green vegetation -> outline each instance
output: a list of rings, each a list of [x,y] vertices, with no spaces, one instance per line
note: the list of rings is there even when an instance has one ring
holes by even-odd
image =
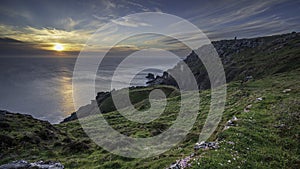
[[[129,95],[131,103],[137,108],[142,108],[141,106],[146,107],[144,106],[149,106],[149,102],[147,100],[148,97],[150,92],[155,89],[159,89],[163,91],[167,98],[168,97],[172,97],[176,96],[180,94],[178,90],[174,87],[170,86],[156,85],[158,86],[147,87],[143,87],[131,88],[130,91],[130,95]],[[113,103],[112,97],[110,96],[104,100],[99,104],[99,108],[101,109],[101,112],[106,112],[104,113],[115,111],[116,109]],[[126,88],[121,90],[115,91],[115,96],[118,97],[121,95],[125,95],[123,94],[127,92]],[[142,101],[146,101],[147,102],[142,102]],[[136,104],[139,103],[141,104]]]
[[[228,85],[228,99],[222,122],[216,132],[211,136],[210,140],[214,140],[218,138],[220,145],[220,149],[195,152],[195,159],[192,163],[192,168],[227,168],[231,167],[238,168],[298,168],[300,163],[299,135],[300,127],[299,123],[300,117],[299,91],[300,81],[299,77],[300,69],[285,73],[281,73],[261,79],[248,82],[241,86],[239,82],[233,82]],[[206,116],[209,104],[209,90],[200,92],[202,100],[201,103],[201,110],[194,127],[182,143],[161,155],[146,159],[133,159],[121,157],[108,152],[96,145],[86,136],[77,120],[66,123],[54,125],[19,114],[7,114],[4,121],[1,121],[1,141],[8,140],[6,145],[1,147],[1,163],[19,159],[34,160],[44,159],[61,161],[68,168],[161,168],[168,167],[169,164],[194,152],[193,147],[198,140],[198,136]],[[163,130],[172,124],[172,119],[176,118],[178,108],[176,107],[179,99],[175,96],[168,99],[168,104],[166,110],[159,119],[147,124],[134,123],[120,117],[118,112],[105,113],[105,117],[112,127],[124,134],[134,137],[147,137],[159,134],[159,130]],[[238,126],[222,131],[225,124],[234,114],[238,119]],[[249,112],[245,112],[244,108],[251,103],[252,106]],[[292,89],[288,92],[283,92],[284,89]],[[260,96],[263,100],[257,100]]]
[[[210,104],[210,90],[199,91],[201,99],[199,113],[193,128],[181,143],[159,156],[143,159],[134,159],[118,156],[110,153],[94,143],[84,132],[78,120],[52,125],[47,122],[35,119],[27,115],[9,113],[4,111],[0,111],[0,164],[22,159],[30,161],[45,160],[52,160],[61,162],[67,168],[131,168],[165,168],[177,160],[181,159],[194,153],[190,168],[300,168],[300,97],[299,93],[300,89],[299,36],[294,37],[275,44],[274,40],[283,38],[287,36],[277,36],[264,38],[265,45],[258,47],[243,49],[240,53],[232,52],[230,61],[225,65],[226,73],[232,81],[227,86],[227,99],[224,113],[218,127],[208,141],[218,141],[220,148],[213,150],[202,150],[194,151],[193,147],[197,141],[208,112]],[[148,95],[153,89],[162,89],[167,97],[167,105],[160,117],[149,123],[143,124],[131,121],[123,117],[113,106],[111,96],[107,98],[99,105],[100,109],[106,111],[103,115],[112,128],[127,136],[143,138],[157,135],[169,128],[177,117],[180,106],[181,98],[178,91],[174,87],[159,85],[161,86],[130,88],[130,99],[136,109],[146,112],[150,110]],[[224,130],[225,123],[235,115],[237,118],[236,125]],[[247,75],[253,75],[253,79],[242,84],[239,82]],[[92,115],[82,119],[93,124],[94,117],[100,115]],[[116,94],[122,94],[122,89]],[[154,111],[159,108],[154,107]]]
[[[299,68],[300,62],[299,56],[300,54],[300,33],[291,33],[289,34],[278,35],[248,39],[226,40],[212,42],[222,61],[224,68],[227,82],[241,80],[250,75],[256,78],[256,79],[279,73],[287,72]],[[184,61],[189,67],[195,76],[200,89],[210,89],[210,83],[207,74],[206,69],[196,54],[191,53]],[[179,64],[169,71],[179,71],[180,69],[181,61]],[[203,48],[205,54],[205,47],[202,47],[197,50],[201,55]],[[167,78],[165,84],[169,84]]]

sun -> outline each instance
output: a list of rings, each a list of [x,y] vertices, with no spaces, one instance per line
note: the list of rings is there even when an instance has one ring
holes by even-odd
[[[58,43],[57,42],[54,46],[54,50],[59,51],[63,51],[64,49],[63,45]]]

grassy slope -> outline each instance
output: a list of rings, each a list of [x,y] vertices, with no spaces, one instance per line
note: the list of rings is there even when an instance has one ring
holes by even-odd
[[[245,83],[243,88],[238,81],[233,81],[228,84],[228,94],[225,113],[219,127],[209,140],[213,141],[218,138],[220,142],[220,149],[196,152],[195,160],[193,164],[193,168],[239,168],[285,168],[300,168],[300,146],[299,133],[300,129],[299,94],[300,87],[299,53],[299,37],[288,41],[283,48],[277,48],[281,45],[268,44],[258,49],[249,49],[232,56],[232,60],[225,67],[227,76],[232,74],[233,80],[241,80],[247,74],[253,75],[255,80]],[[183,142],[179,145],[159,156],[146,159],[132,159],[120,157],[109,153],[92,142],[85,134],[77,121],[54,125],[19,114],[8,114],[0,117],[0,164],[19,159],[34,160],[44,159],[61,161],[68,168],[165,168],[175,161],[191,154],[200,132],[208,111],[210,100],[210,90],[200,91],[201,99],[201,109],[194,127]],[[143,125],[129,121],[114,111],[110,97],[99,106],[109,112],[104,115],[113,128],[128,136],[135,137],[147,137],[159,134],[163,130],[168,128],[177,117],[180,97],[177,96],[177,92],[167,87],[159,86],[168,94],[168,102],[165,112],[157,119],[150,123]],[[137,109],[145,110],[150,106],[145,98],[153,88],[131,89],[131,98]],[[239,119],[238,125],[222,132],[224,126],[227,120],[231,119],[234,114]],[[244,112],[244,108],[249,104],[253,104],[249,112]],[[282,91],[288,88],[293,90],[284,94]],[[235,65],[241,72],[234,72]],[[262,102],[255,99],[259,97],[263,97]],[[284,127],[274,128],[282,123]],[[276,36],[265,41],[272,41]],[[228,144],[230,140],[234,145]]]
[[[233,82],[228,85],[228,95],[226,109],[219,127],[210,140],[220,139],[220,149],[216,150],[202,151],[196,152],[195,160],[193,163],[193,168],[235,168],[239,166],[243,168],[299,168],[300,163],[299,136],[300,127],[299,122],[300,99],[299,98],[299,70],[295,70],[291,72],[278,74],[246,83],[242,88],[239,82]],[[55,125],[53,129],[49,124],[32,119],[29,121],[22,116],[10,117],[10,130],[2,130],[0,134],[12,137],[19,142],[10,149],[1,149],[1,158],[0,163],[18,159],[36,160],[41,159],[49,159],[61,161],[68,168],[164,168],[176,160],[189,155],[194,152],[193,145],[197,142],[199,133],[207,112],[209,103],[209,91],[202,91],[201,94],[202,101],[198,119],[191,132],[181,144],[159,156],[146,159],[133,159],[121,157],[109,153],[96,145],[87,138],[77,121]],[[159,134],[159,129],[167,128],[176,117],[178,108],[177,105],[179,98],[175,96],[169,99],[166,111],[161,117],[153,122],[146,125],[141,125],[127,121],[116,112],[106,113],[105,117],[114,128],[124,134],[134,137],[150,137],[148,136]],[[223,126],[234,114],[239,119],[238,125],[222,132]],[[37,133],[46,129],[54,133],[54,137],[42,139],[43,134]],[[30,137],[36,136],[41,140],[40,143],[33,143],[23,138],[27,135]],[[253,104],[250,112],[245,113],[243,109],[249,104]],[[286,93],[281,92],[288,87],[293,91]],[[284,124],[286,126],[279,128],[275,128],[274,126]],[[256,101],[257,97],[262,97],[263,101]],[[235,145],[228,144],[229,141],[235,142]]]
[[[199,163],[202,168],[221,168],[225,166],[228,168],[235,168],[239,166],[242,168],[299,168],[300,164],[299,134],[300,128],[299,122],[300,118],[299,77],[299,70],[289,73],[279,74],[275,76],[271,76],[263,79],[248,83],[243,89],[239,89],[238,83],[231,83],[229,86],[229,93],[227,109],[224,114],[226,116],[235,114],[239,120],[237,127],[233,127],[223,132],[218,132],[217,137],[221,140],[221,148],[215,151],[206,152],[203,158],[198,159],[195,163]],[[253,105],[249,112],[244,112],[244,107],[250,104]],[[288,88],[293,90],[287,93],[283,93],[283,90]],[[263,97],[263,102],[255,99],[259,97]],[[280,128],[273,127],[285,124]],[[230,141],[234,142],[234,145],[228,144]]]
[[[226,78],[228,82],[238,80],[242,80],[247,76],[251,75],[256,78],[261,78],[278,73],[286,72],[298,68],[300,64],[300,33],[294,34],[288,34],[278,35],[248,39],[229,40],[225,40],[213,42],[217,51],[219,51],[219,58],[220,56],[225,70]],[[197,57],[195,58],[192,54],[189,58],[189,55],[185,60],[186,64],[189,66],[196,78],[199,86],[202,89],[206,89],[210,88],[209,81],[206,70],[201,61]],[[174,69],[175,72],[180,70],[180,62]],[[259,45],[252,46],[259,41],[264,42]],[[200,53],[202,48],[198,48]],[[245,45],[249,43],[248,42],[253,45]],[[225,51],[224,53],[220,52],[221,51]]]
[[[280,40],[290,35],[275,35],[277,36],[264,37],[265,44],[259,47],[246,49],[239,53],[233,54],[230,62],[225,65],[226,75],[232,74],[233,80],[243,79],[246,75],[250,75],[261,78],[265,76],[288,71],[293,70],[299,67],[300,62],[299,58],[300,52],[299,47],[300,41],[300,37],[299,35],[294,38],[289,39],[285,40],[284,45],[283,43],[275,44],[273,40]]]
[[[142,107],[141,103],[140,102],[148,98],[150,92],[155,89],[159,88],[160,89],[165,93],[166,97],[172,97],[177,95],[180,94],[176,88],[172,86],[168,86],[158,85],[157,86],[147,87],[140,87],[132,89],[130,89],[131,92],[129,96],[131,100],[131,102],[136,108],[140,108],[141,105]],[[109,96],[109,97],[102,101],[99,105],[100,108],[102,112],[111,112],[116,110],[116,109],[113,103],[112,96]],[[118,95],[121,95],[125,93],[123,92],[127,92],[127,88],[126,90],[122,89],[115,92],[115,96],[118,97]],[[144,104],[144,106],[148,106],[146,105]],[[140,103],[140,104],[136,104],[139,103]]]

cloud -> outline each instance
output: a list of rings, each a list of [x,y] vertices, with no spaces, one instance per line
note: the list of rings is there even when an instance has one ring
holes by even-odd
[[[185,3],[176,0],[171,2],[165,1],[107,0],[97,1],[91,1],[87,3],[79,1],[74,2],[44,1],[38,2],[28,1],[24,2],[10,1],[3,1],[0,7],[0,38],[10,38],[23,42],[21,46],[25,43],[35,49],[44,50],[50,50],[54,43],[63,43],[69,51],[79,51],[94,32],[105,25],[110,22],[121,26],[116,28],[112,27],[105,29],[98,34],[102,44],[93,47],[93,51],[107,49],[113,40],[122,39],[126,33],[127,27],[134,27],[138,29],[145,27],[150,29],[154,27],[142,20],[131,16],[118,19],[120,16],[124,16],[138,12],[151,11],[162,11],[182,17],[187,19],[196,25],[208,35],[210,39],[217,40],[227,38],[260,36],[291,31],[300,31],[298,11],[299,2],[290,0],[250,1],[245,0],[237,1],[232,0],[222,1],[201,1]],[[124,45],[134,45],[140,49],[147,46],[159,47],[172,50],[181,47],[176,40],[169,39],[147,38],[143,37]],[[193,33],[186,35],[182,35],[186,40],[195,41]],[[167,30],[181,30],[185,28],[174,25]],[[129,49],[124,47],[124,50]]]
[[[23,42],[15,39],[9,38],[0,38],[0,57],[9,57],[13,55],[23,56],[32,55],[50,55],[50,52],[49,52],[36,48],[35,44]],[[51,54],[53,54],[52,52]]]
[[[15,39],[7,38],[0,38],[0,42],[1,44],[10,43],[23,43],[23,42]]]
[[[156,7],[154,8],[154,12],[158,12],[162,13],[163,12],[160,8]]]
[[[207,35],[210,39],[219,40],[226,38],[230,38],[230,39],[236,36],[239,38],[248,38],[261,36],[265,36],[277,34],[286,33],[291,32],[284,27],[288,25],[285,21],[279,20],[260,19],[262,20],[259,20],[248,22],[244,24],[231,26],[223,29],[219,31],[216,30],[206,31]],[[294,29],[300,29],[300,26],[295,25]]]
[[[203,8],[199,7],[190,10],[186,15],[192,15],[189,19],[191,21],[195,24],[213,40],[217,40],[225,38],[231,38],[235,36],[244,37],[248,37],[268,35],[276,33],[281,33],[290,32],[293,27],[295,31],[299,30],[299,20],[290,20],[293,18],[298,16],[296,15],[285,15],[290,12],[293,13],[294,8],[291,6],[296,6],[296,2],[285,0],[255,1],[229,1],[224,2],[220,2],[204,3]]]
[[[69,31],[73,30],[76,26],[81,25],[79,24],[83,21],[81,20],[77,20],[77,21],[72,19],[71,17],[67,17],[67,18],[60,19],[58,22],[58,25],[61,25],[61,27],[68,31]]]
[[[204,31],[210,39],[218,40],[226,38],[234,38],[232,37],[237,36],[240,38],[247,38],[261,36],[266,36],[275,34],[286,33],[291,32],[290,28],[292,28],[295,30],[300,30],[300,26],[299,24],[295,24],[289,20],[292,20],[299,19],[298,15],[294,17],[287,20],[283,20],[279,17],[277,15],[273,15],[265,18],[260,18],[255,20],[251,20],[247,22],[239,24],[240,25],[234,25],[221,28],[212,29]]]
[[[108,21],[114,17],[112,16],[100,16],[93,14],[92,16],[98,20],[103,21]]]
[[[123,26],[133,27],[146,26],[152,26],[147,23],[143,22],[131,17],[123,17],[121,18],[116,20],[112,20],[113,23]]]
[[[90,36],[91,35],[91,31],[79,30],[68,31],[55,29],[56,28],[37,28],[28,26],[26,27],[18,27],[6,25],[0,25],[0,33],[1,37],[4,37],[18,40],[24,42],[34,44],[38,48],[47,50],[51,50],[52,47],[54,43],[61,43],[65,45],[66,50],[72,51],[76,51],[80,50]]]
[[[5,6],[0,6],[0,14],[2,14],[9,17],[14,18],[20,18],[31,21],[33,20],[33,16],[31,12],[26,10],[15,10],[8,8],[3,7]]]
[[[265,12],[269,9],[271,5],[276,5],[274,4],[281,2],[279,1],[263,1],[265,2],[254,3],[248,4],[250,5],[245,5],[241,7],[237,6],[236,8],[240,8],[238,10],[230,12],[231,13],[225,13],[224,17],[217,17],[216,19],[212,20],[211,24],[216,24],[216,23],[224,25],[228,23],[235,22],[252,17],[253,16],[261,14]]]
[[[135,6],[141,8],[145,8],[143,5],[132,1],[127,1],[127,4],[129,4],[133,6]]]
[[[104,8],[108,10],[111,9],[115,8],[118,6],[116,4],[109,0],[103,0],[104,5],[107,6]]]

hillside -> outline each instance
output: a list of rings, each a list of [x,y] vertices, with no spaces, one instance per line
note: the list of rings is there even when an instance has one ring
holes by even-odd
[[[187,137],[180,144],[159,156],[143,159],[131,159],[112,154],[97,145],[87,137],[76,118],[68,120],[63,123],[53,125],[47,122],[35,119],[31,116],[1,111],[0,116],[0,149],[0,165],[16,160],[24,159],[29,161],[48,160],[61,162],[67,168],[167,168],[176,161],[184,158],[189,160],[190,168],[300,168],[300,98],[299,93],[300,89],[299,34],[291,34],[268,37],[256,38],[249,40],[236,40],[245,46],[231,47],[238,43],[234,40],[214,42],[214,45],[220,45],[225,47],[218,47],[224,51],[221,57],[224,64],[228,82],[226,107],[220,124],[208,141],[219,144],[215,149],[209,148],[194,150],[195,144],[198,140],[201,129],[205,121],[210,104],[210,90],[199,90],[201,98],[200,109],[196,122]],[[165,110],[159,118],[149,123],[143,124],[132,122],[121,116],[112,104],[111,96],[107,93],[99,93],[96,99],[98,105],[104,112],[104,116],[112,128],[127,136],[142,138],[158,135],[172,125],[178,114],[180,102],[177,89],[171,86],[159,85],[155,86],[130,88],[130,98],[136,109],[148,111],[149,105],[148,94],[155,89],[162,89],[167,96],[168,100]],[[205,76],[199,63],[193,59],[193,53],[184,61],[190,64],[199,79]],[[93,125],[93,118],[100,115],[91,113],[89,117],[82,117],[84,121]],[[241,83],[245,76],[254,76],[250,80],[242,84]],[[204,82],[198,87],[205,89],[208,82]],[[278,41],[277,46],[274,41]],[[279,48],[282,44],[286,44]]]
[[[247,39],[221,40],[212,42],[212,44],[216,50],[223,64],[226,76],[226,81],[228,82],[240,80],[241,82],[246,76],[251,76],[257,79],[265,76],[288,71],[299,67],[300,61],[299,57],[300,53],[300,33],[293,32],[288,34],[270,36],[268,37],[262,37]],[[200,90],[210,88],[210,84],[206,70],[200,59],[194,51],[183,60],[184,61],[178,63],[174,68],[167,71],[175,74],[180,71],[181,64],[186,63],[193,73],[197,81]],[[170,77],[168,78],[158,78],[155,80],[150,82],[149,84],[163,84],[176,86],[176,82]],[[203,54],[206,46],[197,49],[198,53]]]

